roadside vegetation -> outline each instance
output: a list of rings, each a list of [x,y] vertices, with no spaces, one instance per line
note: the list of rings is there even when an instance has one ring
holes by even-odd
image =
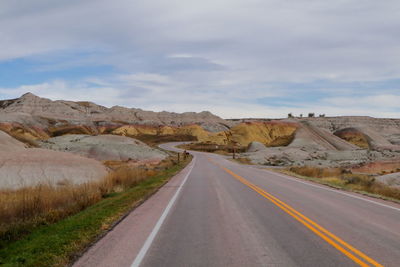
[[[153,193],[190,162],[190,156],[180,163],[175,155],[152,167],[146,166],[131,167],[122,165],[100,181],[76,185],[67,183],[57,186],[41,185],[14,190],[6,190],[0,191],[0,266],[63,266],[69,263],[75,256],[92,242],[100,235],[112,227],[113,223]]]
[[[353,173],[351,171],[341,168],[322,168],[307,166],[301,167],[290,167],[285,169],[277,170],[283,173],[298,177],[303,178],[334,187],[348,190],[392,200],[399,201],[400,199],[400,188],[391,187],[375,180],[374,176],[372,175]]]

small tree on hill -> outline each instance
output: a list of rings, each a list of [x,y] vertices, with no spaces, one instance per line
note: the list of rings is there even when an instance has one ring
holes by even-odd
[[[293,114],[292,113],[288,113],[288,118],[293,118]]]
[[[308,117],[311,118],[315,117],[315,113],[308,113]]]

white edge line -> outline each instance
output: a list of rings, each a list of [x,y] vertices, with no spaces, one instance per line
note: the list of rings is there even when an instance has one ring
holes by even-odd
[[[375,201],[367,199],[363,197],[353,195],[339,190],[340,189],[336,190],[317,185],[315,185],[310,182],[301,181],[301,180],[283,175],[267,170],[263,170],[265,171],[280,177],[300,183],[308,185],[314,187],[330,191],[350,197],[366,201],[367,202],[373,203],[384,207],[393,209],[397,211],[400,211],[400,208],[398,208],[388,205]],[[258,168],[254,168],[252,169],[256,169]]]
[[[170,200],[164,211],[157,222],[152,231],[148,237],[137,255],[135,259],[131,265],[131,267],[139,267],[144,258],[152,243],[160,229],[168,214],[175,202],[182,188],[186,182],[195,164],[195,157],[189,170],[184,179],[177,190],[174,195]]]

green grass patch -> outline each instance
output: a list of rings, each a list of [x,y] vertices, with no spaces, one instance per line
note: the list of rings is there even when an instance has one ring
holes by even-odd
[[[102,234],[112,228],[113,224],[130,211],[142,201],[155,192],[172,177],[181,170],[189,163],[191,159],[188,160],[171,167],[127,190],[119,193],[113,193],[109,195],[104,199],[97,203],[74,215],[50,225],[43,225],[36,228],[29,234],[16,241],[12,241],[2,244],[0,252],[0,266],[14,266],[64,266],[68,264],[82,251]]]

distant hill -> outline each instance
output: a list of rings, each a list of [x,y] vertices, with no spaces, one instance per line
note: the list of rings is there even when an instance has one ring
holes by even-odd
[[[210,131],[219,131],[227,129],[230,123],[208,111],[204,111],[199,113],[193,112],[177,113],[164,111],[160,112],[146,111],[141,109],[116,106],[109,108],[91,102],[81,101],[76,102],[60,100],[54,101],[49,99],[39,97],[31,93],[26,93],[19,98],[0,101],[0,122],[20,123],[26,125],[41,127],[47,127],[51,124],[67,124],[97,126],[117,124],[129,124],[159,126],[163,125],[174,126],[197,124]]]

